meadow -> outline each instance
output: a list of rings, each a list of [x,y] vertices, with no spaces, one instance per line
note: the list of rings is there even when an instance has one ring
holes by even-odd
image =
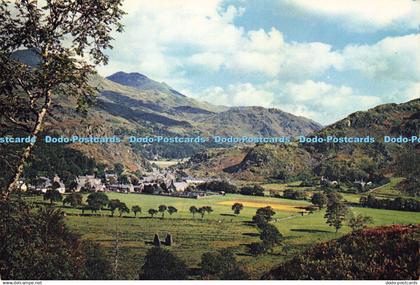
[[[107,193],[110,199],[118,199],[126,204],[130,208],[134,205],[139,205],[143,211],[135,217],[133,213],[119,217],[118,212],[111,218],[109,211],[103,210],[96,216],[82,216],[80,210],[65,207],[66,217],[66,222],[71,229],[81,235],[83,239],[93,240],[107,248],[110,258],[114,259],[115,239],[117,231],[119,238],[119,252],[118,256],[120,277],[132,279],[137,277],[147,250],[151,245],[154,234],[158,234],[162,240],[168,232],[172,234],[175,243],[169,248],[187,263],[192,268],[198,268],[201,256],[204,252],[227,248],[233,249],[240,261],[251,274],[253,278],[258,278],[265,272],[285,259],[315,243],[336,238],[351,231],[346,225],[337,233],[325,223],[324,210],[302,216],[300,207],[308,206],[310,202],[266,197],[256,197],[233,194],[196,199],[178,198],[152,195],[138,194]],[[257,228],[249,223],[258,208],[271,205],[277,211],[272,223],[280,230],[284,237],[284,245],[277,247],[273,253],[259,256],[253,256],[248,253],[248,245],[259,240]],[[399,223],[406,224],[419,222],[419,213],[354,207],[350,209],[356,214],[370,215],[374,220],[374,225],[381,225]],[[157,209],[162,204],[176,207],[179,211],[171,216],[167,212],[163,219],[160,213],[151,218],[147,211],[151,208]],[[206,206],[211,206],[214,211],[203,218],[198,213],[193,217],[188,208],[193,205],[197,207]],[[244,208],[238,216],[234,215],[231,207],[234,202],[243,202]],[[40,197],[30,198],[39,201]]]

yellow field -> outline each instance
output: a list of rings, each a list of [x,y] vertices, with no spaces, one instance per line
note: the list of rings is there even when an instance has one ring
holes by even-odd
[[[181,160],[163,160],[149,161],[153,163],[154,163],[161,168],[168,168],[177,164],[178,163],[185,161],[183,160],[179,159]]]
[[[302,211],[305,206],[304,204],[300,205],[299,204],[295,204],[293,205],[280,202],[266,201],[267,202],[262,201],[242,200],[233,200],[229,201],[221,201],[216,204],[230,206],[234,204],[235,203],[239,203],[243,204],[244,207],[256,208],[260,208],[268,206],[270,206],[275,210],[283,211],[288,212],[298,212]]]

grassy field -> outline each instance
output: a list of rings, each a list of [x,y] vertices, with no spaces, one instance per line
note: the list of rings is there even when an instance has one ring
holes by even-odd
[[[150,161],[155,164],[159,167],[163,169],[166,168],[168,168],[175,165],[179,163],[181,163],[187,160],[188,159],[181,159],[177,160],[160,160]]]
[[[302,216],[299,212],[299,208],[308,204],[308,202],[266,197],[254,197],[238,195],[214,196],[198,200],[181,198],[136,194],[107,193],[110,199],[119,199],[129,206],[138,205],[142,208],[143,213],[136,218],[131,214],[121,217],[110,217],[108,211],[102,211],[101,216],[78,216],[80,210],[65,208],[67,214],[66,221],[70,228],[77,232],[85,239],[93,240],[98,242],[109,250],[109,254],[112,255],[116,231],[119,231],[121,252],[120,261],[121,265],[120,270],[123,278],[136,278],[146,252],[155,233],[164,238],[167,233],[172,233],[174,240],[174,245],[170,249],[176,254],[186,261],[190,267],[198,267],[201,255],[205,252],[229,247],[233,249],[241,261],[254,278],[258,278],[261,274],[295,253],[315,243],[339,237],[349,231],[349,227],[343,227],[337,235],[334,229],[325,224],[324,211],[320,211]],[[269,205],[276,209],[273,224],[277,226],[285,238],[285,246],[276,248],[275,253],[255,257],[247,254],[247,245],[258,240],[258,230],[249,223],[257,208]],[[419,213],[361,208],[352,208],[353,213],[373,216],[375,225],[398,223],[418,223]],[[179,211],[171,216],[167,214],[163,220],[159,214],[152,219],[147,213],[148,208],[156,208],[162,204],[175,206]],[[194,220],[188,210],[191,205],[198,206],[210,205],[215,210],[210,215],[206,214],[203,220],[197,213]],[[231,205],[236,202],[244,203],[244,209],[238,217],[232,214]],[[32,199],[39,200],[40,196]]]

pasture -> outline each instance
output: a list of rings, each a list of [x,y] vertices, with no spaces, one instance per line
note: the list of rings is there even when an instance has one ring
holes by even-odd
[[[232,248],[240,261],[252,275],[256,278],[285,259],[315,243],[336,238],[350,231],[348,227],[344,227],[336,234],[334,229],[327,225],[324,218],[325,210],[301,216],[299,208],[308,205],[308,202],[266,197],[257,197],[229,194],[222,196],[213,196],[201,199],[191,199],[139,194],[106,193],[110,199],[118,199],[126,204],[130,208],[135,205],[139,205],[143,212],[135,217],[133,213],[119,217],[117,211],[113,218],[108,211],[104,210],[97,216],[81,216],[80,210],[65,207],[66,217],[66,222],[70,228],[81,235],[83,239],[93,240],[107,248],[110,258],[114,258],[115,238],[118,231],[120,252],[119,257],[121,278],[137,278],[140,269],[145,255],[155,233],[163,239],[168,232],[172,234],[175,243],[169,248],[187,263],[192,268],[198,268],[201,256],[204,252],[227,248]],[[284,246],[278,246],[273,253],[254,257],[248,253],[248,245],[259,240],[258,231],[256,227],[249,223],[258,208],[271,205],[277,211],[272,223],[280,230],[284,237]],[[365,214],[373,217],[375,225],[380,225],[398,223],[417,223],[419,219],[419,213],[363,208],[351,208],[355,214]],[[153,219],[146,212],[151,208],[157,209],[161,204],[176,207],[179,211],[171,216],[167,212],[162,219],[160,212]],[[193,215],[188,211],[191,206],[211,206],[214,211],[209,214],[205,214],[203,220],[198,212],[193,219]],[[236,202],[241,202],[245,207],[238,216],[234,215],[231,206]],[[42,197],[29,198],[38,201]]]

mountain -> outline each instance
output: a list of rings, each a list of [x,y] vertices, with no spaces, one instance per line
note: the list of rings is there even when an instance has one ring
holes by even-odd
[[[114,82],[118,83],[122,85],[134,87],[138,89],[145,90],[149,90],[170,93],[176,96],[186,97],[186,96],[173,89],[165,83],[160,83],[153,80],[142,74],[136,72],[130,73],[126,73],[121,71],[115,73],[110,76],[106,77],[108,79]]]
[[[402,135],[407,137],[416,136],[420,137],[420,98],[401,104],[387,104],[378,106],[367,111],[356,112],[337,122],[318,131],[312,133],[307,137],[324,137],[328,136],[345,137],[373,137],[375,142],[366,144],[348,143],[303,143],[294,142],[287,144],[258,144],[253,147],[246,147],[241,152],[237,149],[227,150],[219,154],[206,151],[191,158],[184,166],[187,172],[197,175],[203,174],[221,176],[216,170],[221,170],[222,175],[236,179],[253,180],[277,179],[282,180],[296,179],[299,175],[306,175],[325,176],[333,180],[342,180],[342,182],[349,182],[360,179],[374,181],[380,183],[384,176],[398,175],[406,177],[420,174],[420,144],[412,143],[399,144],[382,142],[384,136],[398,137]],[[242,153],[240,158],[238,162],[238,153]]]
[[[96,104],[90,108],[88,116],[84,118],[74,110],[75,99],[66,97],[65,94],[57,95],[53,100],[56,108],[51,112],[51,116],[46,123],[46,132],[62,135],[101,136],[111,136],[116,135],[124,137],[131,136],[207,136],[217,135],[232,136],[293,136],[309,133],[320,129],[320,125],[305,118],[294,116],[276,109],[265,109],[261,107],[233,107],[219,106],[193,99],[175,90],[166,84],[157,82],[139,73],[128,73],[120,71],[105,78],[98,75],[91,76],[91,85],[97,87],[100,91],[96,99]],[[105,165],[111,165],[115,163],[122,163],[129,169],[133,171],[144,168],[147,163],[144,158],[166,157],[171,158],[189,157],[208,148],[225,146],[213,143],[197,144],[150,144],[146,145],[123,143],[110,145],[92,144],[73,144],[65,147],[73,148]],[[13,58],[35,67],[39,62],[34,51],[20,50],[12,54]]]

